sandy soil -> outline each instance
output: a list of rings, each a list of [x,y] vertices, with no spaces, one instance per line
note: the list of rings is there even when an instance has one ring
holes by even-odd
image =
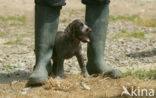
[[[156,8],[154,0],[111,0],[110,9],[110,15],[129,15],[138,14],[144,17],[150,17],[148,18],[154,17],[155,19],[156,14],[155,12]],[[26,15],[30,17],[33,17],[33,13],[32,15],[34,8],[34,1],[32,0],[1,0],[0,3],[0,15],[2,16],[6,16],[11,15],[9,16],[16,15]],[[85,4],[84,6],[80,1],[82,0],[66,0],[67,5],[64,7],[62,8],[67,9],[83,9],[85,8]]]
[[[127,78],[115,79],[103,78],[102,76],[91,78],[83,78],[82,76],[76,75],[70,75],[72,74],[64,76],[66,78],[62,80],[58,80],[51,78],[49,80],[44,86],[40,87],[36,87],[30,88],[26,87],[26,82],[13,82],[10,84],[5,85],[7,84],[0,86],[2,87],[1,92],[0,94],[1,98],[7,98],[11,96],[11,98],[55,98],[99,98],[132,98],[127,95],[125,95],[121,96],[123,90],[123,86],[127,88],[130,93],[133,91],[131,91],[132,87],[138,91],[142,89],[147,89],[149,94],[149,89],[151,89],[156,90],[156,88],[155,81],[142,81],[137,79]],[[140,97],[139,98],[152,98],[147,96],[146,96],[144,92],[144,95]],[[134,98],[138,98],[139,97],[132,97]],[[154,97],[155,96],[151,97],[154,98]]]

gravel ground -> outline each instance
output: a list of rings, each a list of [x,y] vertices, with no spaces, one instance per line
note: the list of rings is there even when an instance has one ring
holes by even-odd
[[[149,69],[149,67],[155,68],[156,58],[156,39],[152,38],[143,38],[145,39],[122,37],[112,37],[113,34],[120,33],[121,28],[125,28],[126,30],[130,29],[136,29],[134,28],[140,29],[144,27],[138,27],[138,28],[134,26],[129,24],[123,27],[122,26],[126,23],[122,23],[118,22],[116,23],[110,23],[108,30],[105,53],[105,60],[107,64],[120,69],[123,71],[123,72],[127,70],[121,68],[134,68],[142,66],[147,65],[147,69]],[[33,41],[34,41],[33,37],[25,37],[23,40],[24,45],[20,45],[16,44],[12,45],[8,45],[4,44],[6,42],[11,39],[15,39],[13,38],[7,39],[9,38],[4,39],[2,38],[1,44],[0,59],[0,72],[4,74],[5,73],[7,74],[5,75],[0,75],[1,78],[4,77],[3,84],[5,80],[6,82],[13,81],[14,79],[16,79],[9,76],[16,75],[25,76],[25,75],[29,76],[29,72],[31,72],[35,62],[35,59],[33,50],[32,45],[33,47]],[[78,65],[78,63],[75,57],[72,57],[74,58],[65,61],[65,72],[68,73],[76,74],[80,73],[80,69]],[[86,53],[87,45],[83,43],[83,54],[85,58],[85,63],[87,60]],[[151,33],[147,33],[147,36],[152,36],[150,37],[156,36],[155,34]],[[154,28],[146,28],[146,30],[152,30],[156,28]],[[25,32],[22,27],[21,31],[17,31],[20,32]],[[8,66],[12,66],[16,68],[11,68]],[[10,80],[8,81],[8,77],[10,77]],[[8,74],[7,75],[8,72],[12,72]],[[26,78],[27,77],[23,78],[26,79]],[[119,25],[116,24],[121,24]],[[8,75],[7,77],[5,76]]]

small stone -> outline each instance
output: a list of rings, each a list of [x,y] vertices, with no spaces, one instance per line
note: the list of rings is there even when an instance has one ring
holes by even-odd
[[[22,91],[21,94],[24,95],[28,93],[26,91]]]
[[[22,96],[23,95],[27,94],[27,90],[28,92],[29,88],[23,88],[21,91]]]
[[[80,83],[80,84],[84,89],[89,90],[90,90],[90,87],[83,82]]]
[[[18,82],[16,81],[11,82],[12,85]]]
[[[28,91],[30,89],[28,88],[25,88],[21,90],[25,91]]]
[[[25,65],[25,63],[20,63],[18,64],[20,67],[24,67]]]

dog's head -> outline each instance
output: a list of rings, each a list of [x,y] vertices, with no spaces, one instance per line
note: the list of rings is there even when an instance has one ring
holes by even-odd
[[[90,42],[89,36],[92,32],[91,28],[90,28],[86,25],[84,21],[77,19],[75,20],[71,23],[72,28],[71,26],[72,30],[72,34],[73,32],[74,34],[73,33],[74,37],[78,39],[83,42]]]

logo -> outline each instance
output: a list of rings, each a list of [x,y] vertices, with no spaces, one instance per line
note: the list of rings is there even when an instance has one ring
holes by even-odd
[[[132,96],[154,96],[154,92],[155,94],[154,89],[140,89],[140,87],[137,88],[137,89],[132,86],[129,90],[129,92],[125,86],[123,86],[123,93],[122,91],[121,96],[125,95]]]

